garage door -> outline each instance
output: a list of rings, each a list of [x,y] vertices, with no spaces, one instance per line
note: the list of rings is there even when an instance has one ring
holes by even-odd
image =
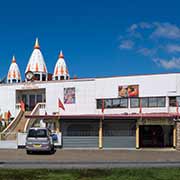
[[[62,126],[62,131],[63,139],[62,137],[63,143],[63,148],[98,148],[98,121],[90,120],[73,120],[71,121],[63,121]]]
[[[136,135],[135,137],[136,121],[134,120],[104,120],[103,127],[103,147],[106,148],[135,148],[136,146]]]

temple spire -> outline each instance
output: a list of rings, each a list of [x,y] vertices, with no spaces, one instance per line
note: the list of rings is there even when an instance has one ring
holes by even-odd
[[[64,56],[62,51],[61,49],[59,56],[59,58],[64,58]]]
[[[7,77],[7,83],[17,83],[21,82],[21,77],[19,68],[16,62],[15,56],[13,56],[11,65],[10,65]]]
[[[66,64],[64,58],[64,54],[63,56],[62,50],[59,54],[58,59],[55,66],[53,76],[53,80],[66,80],[70,79],[70,78]]]
[[[14,55],[13,54],[12,63],[16,63],[16,60]]]
[[[35,45],[34,44],[34,49],[40,49],[38,38],[36,38]]]

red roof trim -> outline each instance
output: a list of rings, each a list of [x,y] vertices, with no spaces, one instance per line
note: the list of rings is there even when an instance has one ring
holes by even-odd
[[[106,119],[117,119],[134,118],[166,118],[175,118],[179,116],[180,116],[180,114],[174,113],[146,113],[142,114],[105,114],[104,117]],[[102,115],[100,114],[93,114],[91,115],[87,114],[83,114],[85,115],[28,115],[24,117],[28,118],[32,118],[53,119],[98,119],[102,118]]]

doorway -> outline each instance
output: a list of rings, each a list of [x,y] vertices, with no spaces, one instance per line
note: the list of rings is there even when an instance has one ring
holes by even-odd
[[[171,125],[142,125],[139,127],[140,133],[140,147],[173,147],[173,126]]]

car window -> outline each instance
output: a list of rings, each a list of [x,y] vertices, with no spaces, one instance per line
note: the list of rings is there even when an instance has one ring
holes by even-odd
[[[47,137],[47,131],[44,129],[36,129],[38,130],[34,129],[30,129],[28,135],[28,137]]]

